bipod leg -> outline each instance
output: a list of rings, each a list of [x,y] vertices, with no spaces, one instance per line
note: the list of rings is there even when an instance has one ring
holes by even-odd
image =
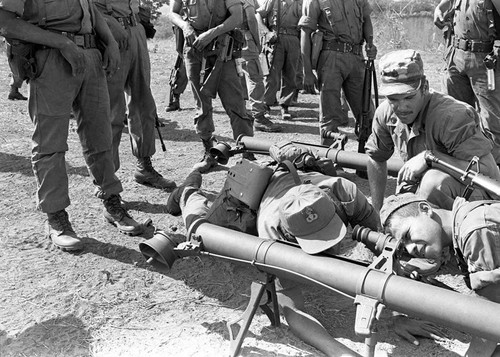
[[[374,357],[375,353],[375,349],[377,342],[374,334],[372,332],[372,335],[368,337],[365,338],[365,352],[364,357]]]
[[[270,320],[273,326],[280,326],[279,313],[276,292],[274,282],[274,276],[267,274],[267,283],[259,282],[252,282],[250,300],[246,309],[241,316],[237,319],[227,322],[227,327],[229,331],[230,347],[230,357],[236,357],[241,349],[241,346],[259,305]],[[264,304],[259,304],[265,291],[268,295],[268,301]],[[271,299],[273,303],[273,311],[267,305]],[[237,335],[235,337],[234,332],[239,327]],[[240,327],[238,324],[239,321],[243,321]]]

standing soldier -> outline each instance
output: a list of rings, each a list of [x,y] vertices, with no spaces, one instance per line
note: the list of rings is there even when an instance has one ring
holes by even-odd
[[[300,50],[300,46],[298,22],[302,14],[302,0],[265,0],[261,6],[257,11],[257,18],[265,32],[263,36],[262,46],[267,47],[265,50],[269,67],[269,73],[266,77],[265,82],[265,102],[268,107],[272,106],[276,101],[277,92],[281,88],[279,103],[281,110],[281,115],[283,120],[291,120],[293,116],[288,112],[297,87],[296,79],[299,64]]]
[[[259,58],[261,48],[257,18],[255,14],[255,0],[245,0],[244,5],[244,20],[241,28],[245,37],[245,46],[242,50],[242,58],[244,59],[243,68],[245,75],[246,84],[251,113],[254,120],[254,126],[255,130],[267,132],[280,132],[282,127],[272,122],[268,117],[267,108],[264,99],[265,88],[264,83],[264,73]]]
[[[150,61],[145,30],[138,20],[139,8],[139,0],[92,0],[97,8],[103,15],[109,27],[120,47],[121,63],[117,73],[112,77],[108,78],[108,90],[110,98],[113,139],[113,152],[115,171],[120,168],[119,149],[125,118],[128,118],[128,127],[133,154],[137,160],[137,166],[134,177],[137,182],[166,190],[173,190],[176,186],[175,182],[166,179],[153,168],[151,158],[155,152],[155,127],[157,115],[156,105],[150,87]]]
[[[454,12],[453,25],[453,35],[450,42],[451,47],[447,54],[447,69],[445,73],[445,84],[444,92],[473,106],[478,102],[480,109],[481,123],[486,136],[494,142],[493,155],[497,164],[500,164],[500,75],[498,59],[500,48],[500,34],[496,29],[500,28],[500,19],[498,15],[500,8],[500,0],[480,0],[460,1],[442,0],[435,10],[434,21],[439,28],[443,28],[446,24],[447,13]]]
[[[54,245],[64,250],[80,250],[83,244],[72,228],[66,209],[70,204],[65,158],[65,153],[68,149],[67,141],[70,113],[74,113],[85,160],[92,180],[97,187],[104,204],[104,217],[124,233],[134,235],[142,233],[142,226],[133,220],[122,206],[119,195],[123,188],[114,171],[111,147],[111,127],[109,117],[109,99],[106,87],[106,72],[110,77],[116,70],[119,63],[119,53],[118,46],[102,17],[95,11],[89,0],[66,0],[63,7],[60,1],[6,0],[0,2],[0,20],[3,35],[20,46],[30,46],[35,53],[31,59],[36,61],[37,72],[30,78],[29,112],[34,125],[32,157],[32,165],[37,184],[37,207],[48,216],[47,235]],[[102,56],[96,45],[98,39],[104,48]]]
[[[365,51],[368,58],[373,60],[376,56],[377,50],[373,43],[373,28],[370,15],[371,9],[368,0],[304,0],[303,15],[299,23],[301,30],[301,48],[304,70],[304,89],[311,92],[317,83],[320,94],[320,125],[321,145],[331,145],[334,139],[322,137],[325,132],[338,132],[338,128],[345,120],[342,113],[341,96],[341,89],[343,89],[347,100],[356,119],[359,124],[362,112],[362,95],[365,69],[365,65],[362,51],[362,44],[366,41]],[[317,30],[323,34],[322,47],[317,63],[311,63],[311,51],[312,45],[311,34]],[[313,67],[317,69],[318,79],[313,73]],[[369,116],[373,118],[373,109]]]
[[[172,23],[181,28],[184,34],[185,42],[185,64],[195,97],[201,105],[201,109],[194,118],[197,133],[201,138],[205,152],[202,160],[194,168],[201,172],[206,172],[217,165],[217,161],[209,152],[215,141],[213,135],[214,129],[212,99],[218,95],[227,114],[230,118],[234,139],[241,135],[253,136],[253,126],[252,119],[247,115],[243,93],[233,54],[226,45],[232,43],[236,45],[232,31],[242,23],[243,17],[243,7],[240,0],[229,0],[208,2],[200,1],[173,0],[171,16]],[[180,14],[184,11],[187,17],[185,21]]]

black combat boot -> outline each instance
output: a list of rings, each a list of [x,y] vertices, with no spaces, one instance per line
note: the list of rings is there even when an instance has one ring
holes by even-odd
[[[111,224],[117,227],[120,232],[129,235],[133,236],[141,234],[143,231],[143,225],[135,221],[129,214],[126,209],[122,206],[119,194],[110,195],[110,196],[103,200],[104,208],[103,214],[106,220]]]
[[[174,181],[166,179],[153,168],[150,157],[146,157],[142,158],[137,158],[137,169],[134,173],[134,177],[136,182],[158,188],[168,191],[175,189],[176,185]]]
[[[202,140],[204,148],[204,155],[201,161],[193,166],[193,170],[199,171],[201,173],[206,173],[212,168],[218,165],[218,163],[215,157],[211,154],[210,155],[210,150],[214,145],[215,142],[216,144],[216,139],[213,137],[209,138],[211,139],[206,140]]]
[[[48,218],[46,226],[46,230],[47,236],[52,242],[55,246],[63,250],[71,251],[83,249],[83,244],[73,229],[69,219],[68,213],[64,210],[62,210],[52,213],[47,213]]]
[[[178,94],[172,94],[171,99],[167,108],[166,107],[166,112],[176,111],[181,109],[180,106],[180,95]]]
[[[19,88],[13,85],[9,86],[11,87],[8,97],[9,100],[27,100],[28,98],[23,95],[19,92]]]

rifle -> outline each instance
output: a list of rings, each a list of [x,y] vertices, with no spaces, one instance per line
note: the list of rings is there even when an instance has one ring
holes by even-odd
[[[202,81],[201,92],[211,98],[215,98],[216,97],[223,69],[224,63],[232,60],[241,56],[241,50],[244,39],[243,34],[239,31],[233,30],[231,34],[227,33],[220,35],[213,43],[203,54],[204,60],[202,63],[202,68],[200,81]],[[208,57],[216,56],[215,62],[211,68],[207,68]]]
[[[365,153],[365,145],[371,133],[372,127],[372,119],[370,116],[371,104],[372,106],[371,97],[372,78],[373,78],[373,82],[375,98],[375,105],[378,106],[378,93],[375,69],[374,60],[372,59],[367,59],[365,63],[365,70],[363,87],[362,98],[362,114],[360,120],[356,123],[355,132],[358,137],[358,153]],[[366,171],[359,170],[355,173],[362,178],[367,178]]]
[[[478,186],[483,189],[499,197],[500,197],[500,182],[485,175],[479,173],[479,158],[476,156],[473,157],[465,170],[461,169],[434,156],[430,151],[426,151],[424,157],[427,163],[431,164],[434,168],[434,164],[438,164],[436,168],[441,170],[445,168],[461,175],[460,176],[459,180],[466,184],[466,187],[462,196],[467,199],[468,199],[475,188],[474,186]],[[476,166],[476,171],[473,170],[473,166]]]
[[[166,149],[161,133],[160,128],[161,127],[165,126],[159,120],[158,115],[156,115],[155,118],[155,127],[156,127],[159,138],[161,145],[163,153],[164,151],[165,153]]]
[[[176,61],[173,68],[172,68],[169,79],[170,92],[169,97],[169,102],[172,103],[174,99],[174,90],[177,89],[178,85],[178,81],[180,76],[180,70],[183,64],[183,56],[178,54]]]

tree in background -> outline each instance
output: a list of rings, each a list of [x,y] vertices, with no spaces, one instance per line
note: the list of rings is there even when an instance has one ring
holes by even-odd
[[[167,5],[169,5],[170,1],[171,0],[142,0],[140,5],[147,7],[151,9],[151,16],[152,20],[156,20],[162,14],[159,10],[162,6]]]

